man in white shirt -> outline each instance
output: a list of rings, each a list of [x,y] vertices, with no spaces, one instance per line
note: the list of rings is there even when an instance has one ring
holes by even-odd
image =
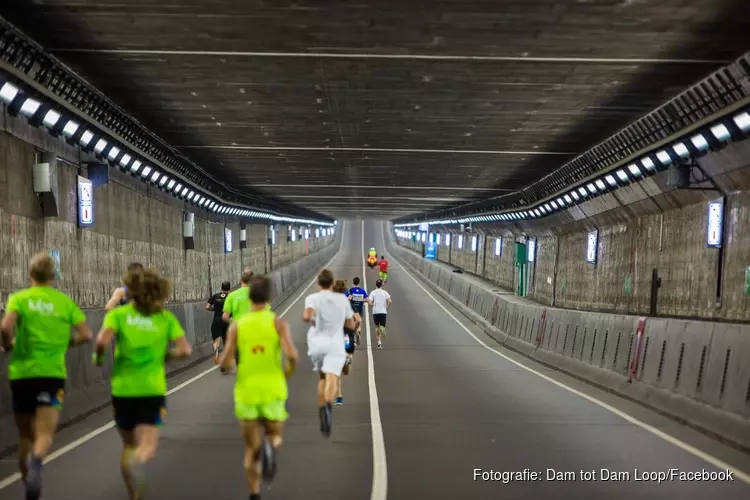
[[[386,336],[386,327],[387,311],[391,304],[391,297],[388,292],[382,289],[383,284],[383,280],[379,279],[376,282],[376,289],[369,294],[368,301],[373,308],[372,312],[373,318],[376,328],[377,348],[382,350],[382,343],[381,338]]]
[[[355,329],[353,311],[346,295],[332,292],[334,277],[330,270],[324,269],[317,278],[320,291],[311,295],[306,298],[303,319],[311,325],[308,334],[308,354],[319,377],[317,389],[321,430],[324,436],[330,437],[332,424],[332,409],[338,385],[338,381],[347,358],[344,340],[344,328]]]

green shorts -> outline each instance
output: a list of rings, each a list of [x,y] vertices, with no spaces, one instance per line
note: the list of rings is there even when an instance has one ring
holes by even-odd
[[[276,401],[276,402],[254,405],[248,405],[239,403],[235,403],[235,415],[238,420],[264,420],[281,422],[286,421],[289,417],[286,407],[286,401]]]
[[[388,273],[386,272],[381,272],[383,271],[379,272],[379,277],[384,280],[387,279]]]

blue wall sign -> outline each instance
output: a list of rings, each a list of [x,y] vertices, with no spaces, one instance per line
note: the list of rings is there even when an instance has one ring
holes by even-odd
[[[438,246],[437,242],[431,241],[427,243],[426,248],[425,258],[431,260],[435,260],[437,252]]]
[[[84,227],[92,226],[94,218],[93,211],[93,184],[90,180],[80,176],[78,176],[78,212],[79,226]]]

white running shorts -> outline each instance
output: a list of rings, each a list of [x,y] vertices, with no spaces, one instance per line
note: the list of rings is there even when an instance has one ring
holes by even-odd
[[[310,358],[313,364],[313,369],[315,372],[327,374],[332,374],[340,377],[347,358],[346,354],[341,354],[337,353],[335,354],[319,354],[311,355]]]

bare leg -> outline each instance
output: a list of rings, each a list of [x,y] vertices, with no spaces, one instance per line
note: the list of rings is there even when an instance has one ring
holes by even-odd
[[[319,373],[319,379],[317,387],[318,405],[320,407],[324,406],[326,401],[325,398],[325,391],[326,377],[324,373]]]
[[[60,416],[60,409],[50,406],[37,407],[36,413],[33,420],[34,424],[34,433],[33,452],[34,456],[43,459],[47,454],[52,444],[59,420]]]
[[[336,393],[338,386],[338,381],[340,378],[333,374],[327,373],[325,376],[325,403],[332,404],[335,398]]]
[[[134,482],[127,465],[134,455],[136,444],[134,432],[121,429],[117,429],[120,435],[123,443],[123,449],[121,455],[121,464],[120,464],[122,476],[125,483],[128,494],[128,498],[131,500],[139,500]]]
[[[27,463],[28,456],[32,449],[33,443],[33,414],[15,414],[15,420],[19,435],[18,458],[18,465],[22,476],[22,480],[25,484],[28,472]]]
[[[135,497],[139,499],[145,495],[146,485],[146,479],[144,466],[154,458],[157,448],[159,436],[159,427],[155,425],[138,425],[134,431],[136,446],[131,456],[127,458],[125,465],[130,476],[135,486],[137,496]]]
[[[262,438],[261,431],[261,425],[258,421],[242,420],[240,424],[243,436],[245,447],[244,453],[243,466],[248,483],[248,487],[250,495],[259,495],[261,484],[261,460],[260,451]]]

